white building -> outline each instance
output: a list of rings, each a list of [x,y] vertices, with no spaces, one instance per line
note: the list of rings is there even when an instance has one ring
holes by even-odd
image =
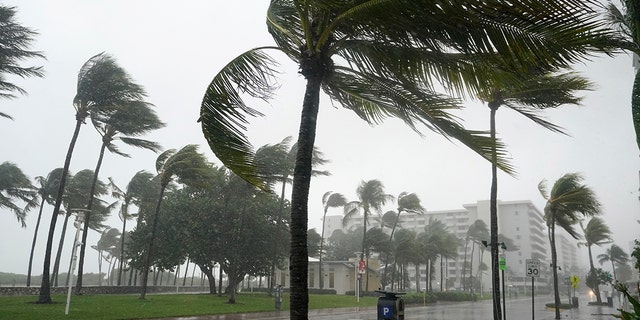
[[[529,284],[531,279],[525,276],[526,259],[540,260],[541,276],[535,280],[540,284],[548,284],[551,278],[550,259],[550,250],[546,224],[543,219],[543,213],[530,201],[498,201],[498,226],[499,234],[512,240],[515,248],[500,249],[507,261],[507,268],[505,272],[506,286],[518,287]],[[446,261],[442,276],[438,267],[432,287],[436,290],[440,289],[440,279],[444,279],[442,286],[445,290],[462,288],[462,270],[464,259],[466,234],[470,225],[479,219],[484,221],[490,229],[490,203],[487,199],[473,204],[465,204],[462,209],[438,211],[430,211],[423,215],[407,214],[402,214],[398,222],[398,227],[414,231],[418,233],[423,232],[430,219],[438,219],[447,226],[449,231],[454,233],[460,241],[457,260]],[[570,237],[563,236],[562,232],[558,232],[557,240],[558,256],[558,265],[569,270],[580,270],[577,242]],[[326,216],[326,235],[331,235],[335,230],[340,229],[347,231],[363,225],[363,220],[362,216],[353,217],[346,226],[342,226],[342,216]],[[481,275],[483,292],[491,289],[490,269]],[[476,246],[472,274],[477,275],[479,264],[477,260],[483,248]],[[421,288],[425,288],[428,283],[424,266],[421,266]],[[486,266],[491,266],[489,250],[484,249],[483,261]],[[372,218],[368,223],[369,227],[381,226],[379,222]],[[415,274],[415,268],[409,267],[408,274]],[[470,260],[471,246],[467,250],[467,260]],[[490,238],[485,240],[490,243]]]

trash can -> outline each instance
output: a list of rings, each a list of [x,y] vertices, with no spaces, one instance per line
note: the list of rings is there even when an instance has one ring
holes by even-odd
[[[608,298],[607,296],[607,304],[609,307],[613,307],[613,297],[609,296]]]
[[[377,307],[377,320],[404,320],[404,302],[401,296],[406,293],[399,292],[377,291],[376,292],[384,294],[384,296],[379,297]]]
[[[572,297],[572,307],[574,308],[578,308],[579,306],[578,297]]]
[[[275,309],[277,310],[281,310],[282,298],[282,287],[283,286],[280,285],[276,286],[274,294],[275,300]]]

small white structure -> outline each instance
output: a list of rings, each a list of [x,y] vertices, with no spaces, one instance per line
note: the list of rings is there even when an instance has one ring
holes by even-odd
[[[323,289],[335,290],[337,294],[343,295],[349,291],[355,291],[357,278],[357,268],[358,262],[355,258],[348,261],[323,261],[322,265],[324,281],[323,282]],[[309,258],[308,285],[308,289],[320,289],[319,271],[319,260],[316,258]],[[373,259],[369,259],[368,273],[369,277],[369,291],[377,290],[380,286],[380,277],[378,272],[379,262]],[[284,270],[276,270],[276,284],[280,285],[286,288],[290,287],[290,281],[289,268],[287,263]],[[363,291],[367,283],[365,278],[366,274],[362,274],[362,283]]]

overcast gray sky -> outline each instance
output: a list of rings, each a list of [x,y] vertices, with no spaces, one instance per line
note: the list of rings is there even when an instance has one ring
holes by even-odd
[[[44,52],[48,59],[29,63],[44,65],[46,78],[15,80],[30,94],[14,100],[1,100],[0,109],[14,117],[14,121],[1,119],[2,155],[0,162],[13,161],[30,177],[44,176],[53,169],[62,166],[75,121],[72,103],[78,70],[88,58],[103,51],[113,55],[138,83],[145,87],[161,118],[168,126],[147,137],[161,143],[165,149],[197,143],[213,163],[220,163],[205,144],[197,119],[204,90],[215,74],[235,56],[253,47],[273,44],[264,21],[268,1],[164,1],[4,0],[4,4],[16,6],[20,23],[40,32],[32,48]],[[581,172],[603,204],[603,216],[613,231],[616,243],[629,250],[628,243],[637,237],[640,215],[638,170],[640,166],[631,120],[630,103],[633,69],[631,56],[600,57],[577,67],[596,84],[597,90],[585,93],[583,107],[568,106],[545,113],[549,119],[566,129],[571,136],[551,133],[505,108],[497,112],[498,135],[506,142],[518,175],[514,177],[500,173],[498,191],[500,200],[531,200],[540,210],[545,205],[536,187],[543,178],[552,183],[566,172]],[[312,180],[309,202],[309,225],[320,230],[322,213],[321,196],[327,191],[340,192],[355,200],[355,191],[361,180],[380,179],[389,193],[416,192],[428,210],[460,209],[463,204],[489,198],[490,164],[461,145],[425,130],[422,138],[394,119],[372,128],[352,114],[332,104],[325,96],[321,98],[316,145],[331,162],[323,168],[333,175]],[[283,62],[282,87],[270,105],[261,109],[267,116],[253,121],[248,132],[255,146],[277,143],[287,136],[297,136],[304,81],[293,65],[281,56],[276,56]],[[29,250],[37,213],[32,210],[27,219],[27,228],[21,228],[11,212],[0,210],[0,272],[26,273]],[[122,148],[134,158],[105,155],[100,179],[111,177],[123,188],[138,170],[154,171],[155,153]],[[100,145],[99,136],[90,125],[84,125],[70,166],[73,172],[95,167]],[[467,109],[458,113],[468,128],[488,130],[489,110],[481,103],[470,101]],[[52,208],[46,207],[44,213],[34,261],[34,274],[42,273],[42,260]],[[86,271],[97,272],[96,251],[88,249]],[[67,264],[73,231],[69,232],[62,265]],[[121,223],[115,214],[108,222],[121,230]],[[94,231],[89,237],[89,245],[95,244],[99,235]]]

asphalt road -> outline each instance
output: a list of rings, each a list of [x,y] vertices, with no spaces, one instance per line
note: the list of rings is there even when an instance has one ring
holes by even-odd
[[[406,306],[404,320],[492,320],[492,305],[490,300],[474,302],[441,302],[425,306]],[[532,305],[531,298],[521,297],[517,299],[507,299],[506,320],[555,320],[555,312],[546,308],[545,304],[553,301],[553,296],[536,296],[534,302],[534,309]],[[615,307],[601,306],[590,306],[586,297],[579,297],[579,308],[561,311],[561,319],[566,320],[585,320],[616,319],[610,314],[620,314],[616,309],[620,306],[614,302]],[[375,307],[368,307],[364,308],[347,308],[333,309],[311,310],[309,314],[309,319],[318,320],[377,320],[377,311]],[[280,312],[275,312],[248,314],[235,314],[174,318],[169,319],[192,320],[242,320],[247,319],[278,320],[289,319],[287,310]]]

